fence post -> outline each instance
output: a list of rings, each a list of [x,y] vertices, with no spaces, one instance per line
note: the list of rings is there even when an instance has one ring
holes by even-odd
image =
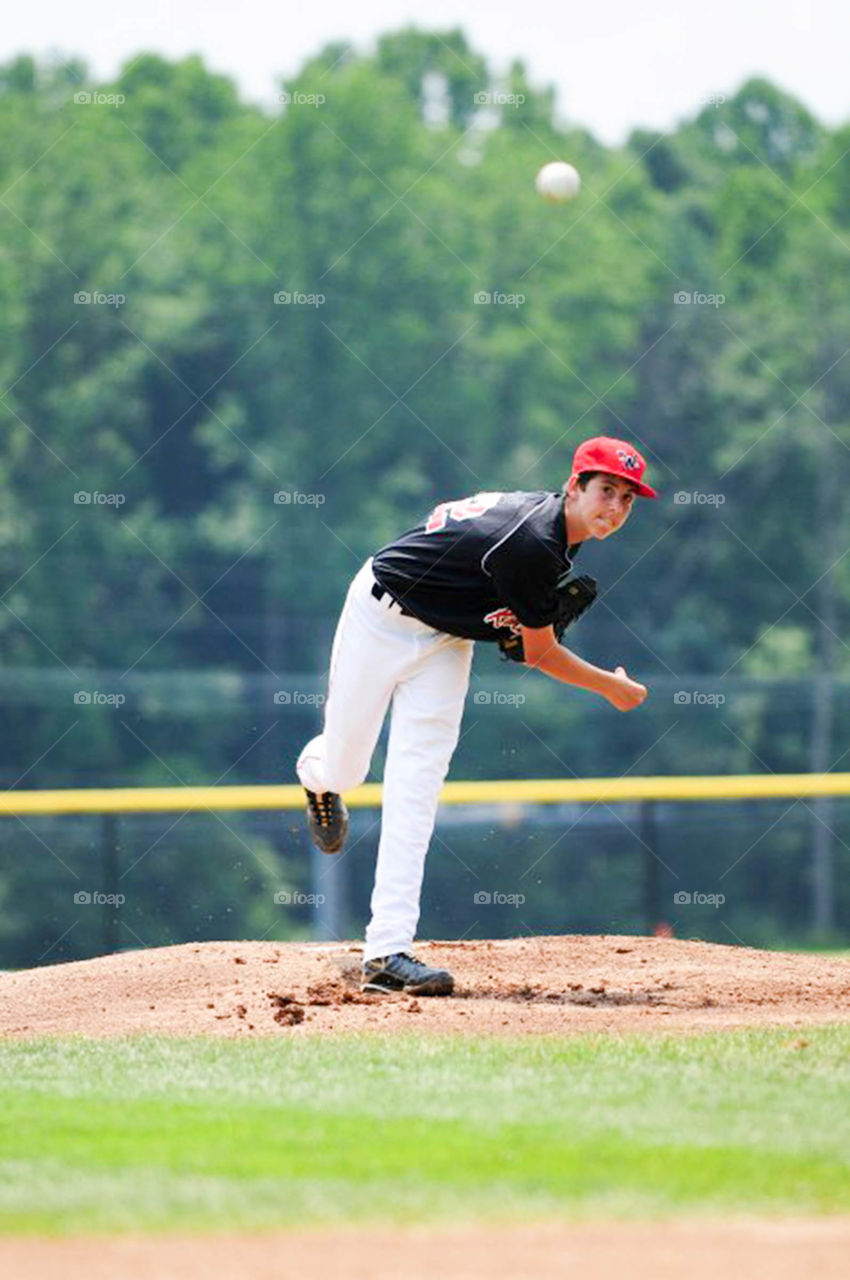
[[[115,904],[115,897],[119,892],[119,852],[117,816],[113,813],[105,813],[102,818],[101,867],[102,892],[107,896],[103,906],[102,929],[102,946],[104,954],[111,954],[118,950],[118,908]]]
[[[343,904],[342,868],[339,859],[322,853],[314,847],[311,850],[311,865],[313,891],[317,896],[314,918],[314,939],[320,941],[339,941],[342,928]]]
[[[655,801],[643,801],[638,803],[638,829],[641,841],[641,850],[643,857],[643,888],[644,912],[646,932],[650,935],[654,935],[665,922],[665,915],[660,898],[660,863],[655,854],[656,833],[655,810]]]
[[[814,797],[810,805],[812,857],[812,928],[815,934],[821,936],[828,935],[835,925],[835,909],[833,835],[833,805],[830,796]],[[810,757],[810,768],[813,773],[829,772],[831,765],[834,713],[834,693],[831,672],[827,670],[814,675],[812,683],[813,700]]]

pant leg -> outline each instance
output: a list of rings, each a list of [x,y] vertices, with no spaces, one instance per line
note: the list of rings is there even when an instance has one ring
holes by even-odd
[[[296,767],[301,784],[313,792],[344,792],[357,786],[365,779],[395,686],[419,654],[407,619],[391,615],[370,595],[374,579],[369,560],[353,579],[337,626],[332,649],[327,700],[325,704],[323,732],[308,743],[301,752]]]
[[[382,824],[374,888],[371,901],[371,920],[366,932],[364,960],[410,949],[418,923],[424,864],[436,817],[439,796],[458,738],[474,646],[473,642],[431,632],[418,669],[398,685],[394,694],[388,750],[384,773]]]

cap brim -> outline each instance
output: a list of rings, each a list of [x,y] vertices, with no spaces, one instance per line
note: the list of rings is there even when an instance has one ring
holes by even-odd
[[[622,472],[618,470],[614,471],[600,465],[599,467],[592,467],[584,468],[579,472],[573,472],[570,478],[584,474],[588,471],[599,471],[628,481],[633,487],[638,496],[654,499],[658,496],[655,490],[648,485],[635,479],[631,475]]]

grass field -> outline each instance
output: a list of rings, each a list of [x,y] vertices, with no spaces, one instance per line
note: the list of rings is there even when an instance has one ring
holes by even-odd
[[[850,1213],[850,1027],[802,1031],[766,1031],[683,1037],[645,1036],[518,1039],[364,1035],[241,1042],[160,1038],[10,1042],[0,1044],[0,1231],[37,1233],[376,1221],[506,1220],[555,1215],[645,1217],[697,1212]]]

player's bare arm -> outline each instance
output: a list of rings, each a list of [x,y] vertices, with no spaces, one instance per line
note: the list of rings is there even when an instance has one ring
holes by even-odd
[[[526,664],[561,682],[586,689],[605,697],[617,710],[626,711],[634,709],[642,704],[649,693],[645,686],[629,677],[621,665],[614,672],[593,665],[557,642],[553,628],[549,626],[538,629],[522,627],[522,638]]]

